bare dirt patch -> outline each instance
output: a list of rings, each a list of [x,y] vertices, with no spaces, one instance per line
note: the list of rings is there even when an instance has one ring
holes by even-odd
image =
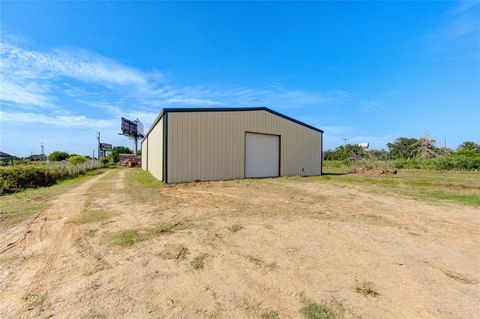
[[[332,180],[291,178],[205,182],[169,186],[161,185],[136,169],[111,171],[106,175],[96,176],[48,203],[49,208],[30,224],[26,221],[0,234],[1,248],[18,234],[28,231],[25,240],[0,256],[0,317],[164,318],[477,318],[479,311],[480,219],[477,208],[458,204],[409,199],[390,192],[376,191],[380,184],[371,189],[355,184],[336,183]],[[86,222],[67,222],[84,216]]]

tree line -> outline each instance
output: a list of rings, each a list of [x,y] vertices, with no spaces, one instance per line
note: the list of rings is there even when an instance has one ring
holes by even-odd
[[[357,145],[349,144],[339,146],[333,150],[324,151],[324,160],[351,162],[368,161],[395,161],[395,167],[400,168],[425,168],[448,169],[480,169],[480,145],[472,141],[465,141],[454,150],[449,148],[441,147],[436,147],[436,141],[428,136],[423,136],[419,138],[398,137],[393,143],[387,143],[387,150],[383,149],[379,150],[366,150]]]
[[[63,161],[67,160],[75,164],[84,162],[92,157],[88,156],[84,156],[75,154],[70,154],[66,152],[62,151],[55,151],[50,153],[48,157],[48,161]],[[104,164],[109,163],[107,162],[114,163],[119,163],[119,154],[133,154],[133,151],[127,147],[121,146],[114,146],[109,154],[105,157],[101,159]]]

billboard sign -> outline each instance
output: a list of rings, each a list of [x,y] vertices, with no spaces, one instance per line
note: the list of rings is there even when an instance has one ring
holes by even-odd
[[[137,125],[137,134],[140,136],[138,137],[143,137],[144,131],[143,123],[137,118],[137,120],[135,121]]]
[[[100,150],[107,151],[112,151],[112,144],[102,143],[100,143]]]
[[[134,121],[129,120],[123,117],[121,119],[121,128],[122,134],[128,136],[128,137],[139,138],[143,138],[143,124],[138,119]]]
[[[123,135],[129,136],[131,137],[135,137],[137,133],[137,123],[134,121],[129,120],[123,117],[121,119],[121,131]]]

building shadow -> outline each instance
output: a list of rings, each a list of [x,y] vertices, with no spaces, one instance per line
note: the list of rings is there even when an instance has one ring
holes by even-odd
[[[351,174],[351,172],[322,172],[322,176],[338,176]]]

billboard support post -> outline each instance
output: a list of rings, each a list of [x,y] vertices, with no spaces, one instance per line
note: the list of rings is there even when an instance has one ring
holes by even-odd
[[[134,155],[137,156],[138,150],[138,140],[143,138],[144,137],[143,132],[143,124],[138,118],[134,121],[126,119],[127,118],[122,117],[121,120],[121,129],[122,133],[119,133],[133,139],[134,141]]]

